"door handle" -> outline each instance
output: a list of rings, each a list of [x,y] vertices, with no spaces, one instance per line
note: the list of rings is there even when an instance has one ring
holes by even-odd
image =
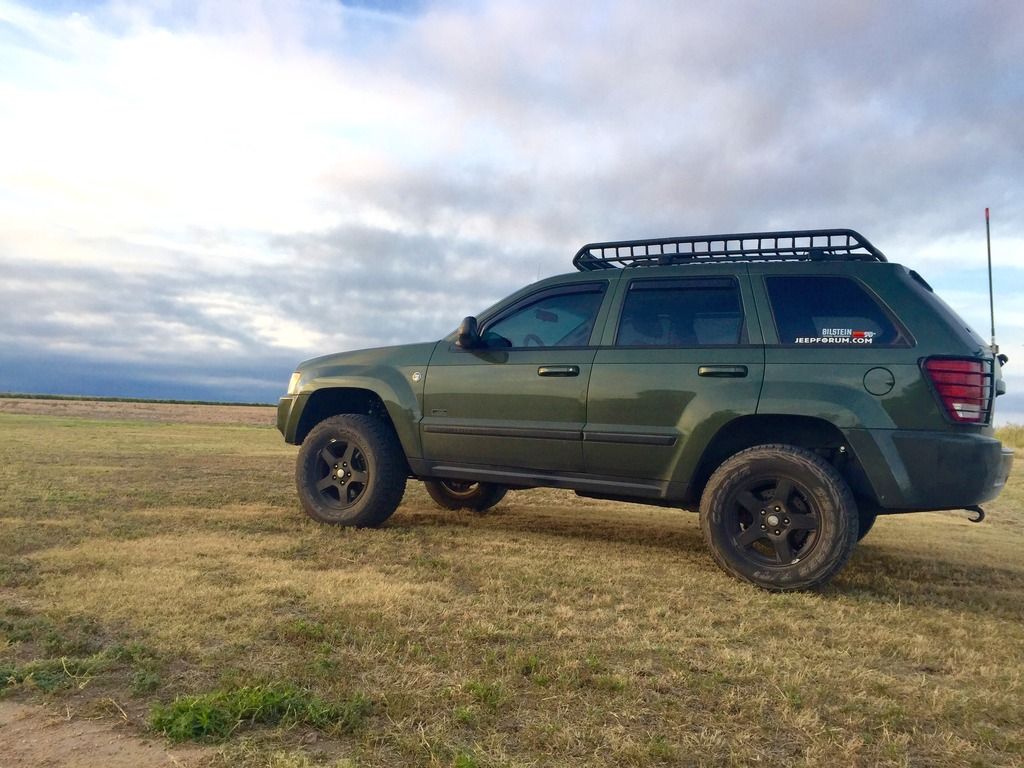
[[[705,365],[698,368],[698,375],[702,377],[728,377],[739,378],[746,377],[748,373],[747,367],[742,365]]]
[[[580,371],[579,366],[573,365],[567,365],[565,366],[542,366],[538,367],[537,372],[539,376],[552,377],[574,377],[579,375]]]

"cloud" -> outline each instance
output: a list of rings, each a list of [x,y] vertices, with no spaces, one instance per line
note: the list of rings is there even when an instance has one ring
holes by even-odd
[[[1022,139],[1017,129],[1021,88],[1015,52],[1021,44],[1021,10],[1008,5],[981,11],[969,5],[934,14],[912,4],[892,13],[864,4],[817,6],[805,4],[688,4],[684,7],[641,3],[595,11],[563,5],[563,12],[489,4],[475,13],[429,13],[411,44],[416,70],[408,76],[447,84],[466,121],[479,121],[501,157],[488,160],[498,176],[522,168],[547,199],[571,190],[583,224],[590,210],[619,233],[641,222],[667,228],[724,229],[797,224],[837,217],[860,226],[883,225],[885,231],[911,230],[934,237],[980,214],[980,206],[950,219],[963,198],[987,191],[1019,227],[1020,197],[1005,199],[1021,169]]]
[[[1018,59],[1024,44],[1024,8],[1017,3],[740,3],[405,3],[384,11],[378,4],[99,3],[82,10],[40,10],[0,0],[0,266],[0,343],[138,368],[206,359],[208,379],[229,362],[259,367],[337,349],[440,337],[462,317],[540,276],[566,271],[577,246],[590,240],[774,228],[853,226],[896,260],[920,268],[938,288],[983,284],[984,250],[982,208],[992,206],[996,266],[1010,275],[1024,246],[1024,133],[1024,84]],[[1024,328],[1012,319],[1003,346],[1024,345]]]

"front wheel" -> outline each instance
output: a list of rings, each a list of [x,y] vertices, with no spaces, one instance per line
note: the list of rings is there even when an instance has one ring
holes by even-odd
[[[761,445],[739,452],[727,460],[714,472],[703,493],[700,509],[702,529],[714,559],[728,573],[763,588],[774,591],[802,590],[822,585],[834,576],[848,560],[857,542],[858,512],[850,489],[834,467],[812,452],[791,445]]]
[[[332,416],[312,428],[300,447],[296,469],[296,480],[300,501],[305,512],[312,518],[321,522],[345,526],[374,527],[384,522],[397,508],[405,491],[406,473],[401,446],[389,425],[377,418],[358,414]]]
[[[484,512],[496,505],[502,500],[508,491],[506,487],[489,483],[461,481],[445,479],[441,480],[425,480],[424,485],[431,498],[442,508],[454,510],[463,509],[468,509],[478,512]]]

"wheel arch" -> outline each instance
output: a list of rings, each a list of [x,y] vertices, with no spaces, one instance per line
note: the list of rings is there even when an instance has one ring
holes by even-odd
[[[403,452],[408,456],[408,448],[383,398],[376,392],[367,388],[351,386],[317,388],[307,399],[298,421],[295,437],[295,444],[301,444],[310,431],[320,422],[332,416],[344,414],[361,414],[375,417],[387,424],[403,446]]]
[[[697,464],[688,493],[692,501],[698,502],[713,472],[729,457],[742,450],[762,444],[781,443],[792,445],[818,453],[836,468],[849,485],[858,500],[875,501],[876,495],[851,445],[841,430],[829,421],[816,417],[779,414],[752,414],[735,418],[722,426],[705,448]]]

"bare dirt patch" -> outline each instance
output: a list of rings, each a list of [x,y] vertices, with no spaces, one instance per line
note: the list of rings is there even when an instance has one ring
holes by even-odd
[[[0,701],[0,752],[4,768],[186,768],[200,765],[207,751],[197,748],[167,748],[163,741],[143,739],[126,729],[111,725],[109,721],[97,721],[59,716],[44,707]]]
[[[144,402],[134,402],[17,398],[0,398],[0,412],[24,415],[40,415],[108,420],[116,420],[200,424],[224,424],[254,426],[274,426],[276,417],[276,409],[272,406],[247,406]]]

